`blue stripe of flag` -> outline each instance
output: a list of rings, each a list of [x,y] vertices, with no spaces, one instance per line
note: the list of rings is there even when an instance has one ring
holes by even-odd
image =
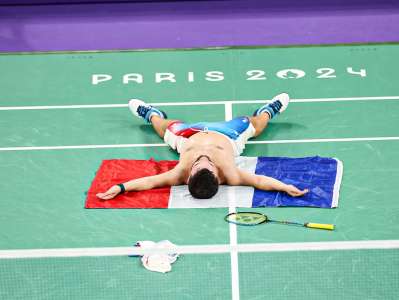
[[[255,173],[272,177],[277,179],[285,183],[294,185],[300,189],[308,189],[311,191],[302,197],[292,197],[283,192],[275,192],[263,191],[255,189],[252,202],[252,207],[277,206],[305,206],[314,207],[331,208],[333,200],[334,186],[337,175],[337,160],[330,158],[316,156],[314,157],[297,158],[277,157],[258,157]]]

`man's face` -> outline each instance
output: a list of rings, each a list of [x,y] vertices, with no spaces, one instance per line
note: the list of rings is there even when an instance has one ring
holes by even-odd
[[[190,176],[192,176],[200,170],[205,168],[212,172],[217,178],[218,176],[218,172],[216,167],[212,161],[210,160],[208,156],[202,155],[200,156],[199,156],[193,164],[190,172]]]

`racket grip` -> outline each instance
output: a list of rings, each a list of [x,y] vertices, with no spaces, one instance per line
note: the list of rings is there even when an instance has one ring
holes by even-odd
[[[328,230],[334,230],[334,224],[328,224],[312,223],[305,223],[305,227],[312,228]]]

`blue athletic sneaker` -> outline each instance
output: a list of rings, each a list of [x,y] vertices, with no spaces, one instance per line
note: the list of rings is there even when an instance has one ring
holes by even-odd
[[[274,97],[270,103],[266,104],[259,108],[254,112],[253,116],[257,116],[265,112],[269,114],[270,118],[271,119],[278,114],[283,112],[288,107],[289,101],[290,99],[288,94],[287,93],[283,93]]]
[[[141,100],[137,99],[131,99],[128,105],[130,110],[135,116],[143,118],[143,119],[149,123],[151,123],[151,116],[153,115],[157,115],[161,117],[162,118],[166,119],[167,117],[166,113],[152,106],[147,104]]]

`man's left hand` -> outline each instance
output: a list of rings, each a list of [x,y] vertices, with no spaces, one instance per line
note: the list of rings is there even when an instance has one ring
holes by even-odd
[[[291,196],[296,197],[302,196],[309,192],[309,190],[307,189],[301,190],[296,187],[293,185],[286,185],[286,187],[284,191]]]

